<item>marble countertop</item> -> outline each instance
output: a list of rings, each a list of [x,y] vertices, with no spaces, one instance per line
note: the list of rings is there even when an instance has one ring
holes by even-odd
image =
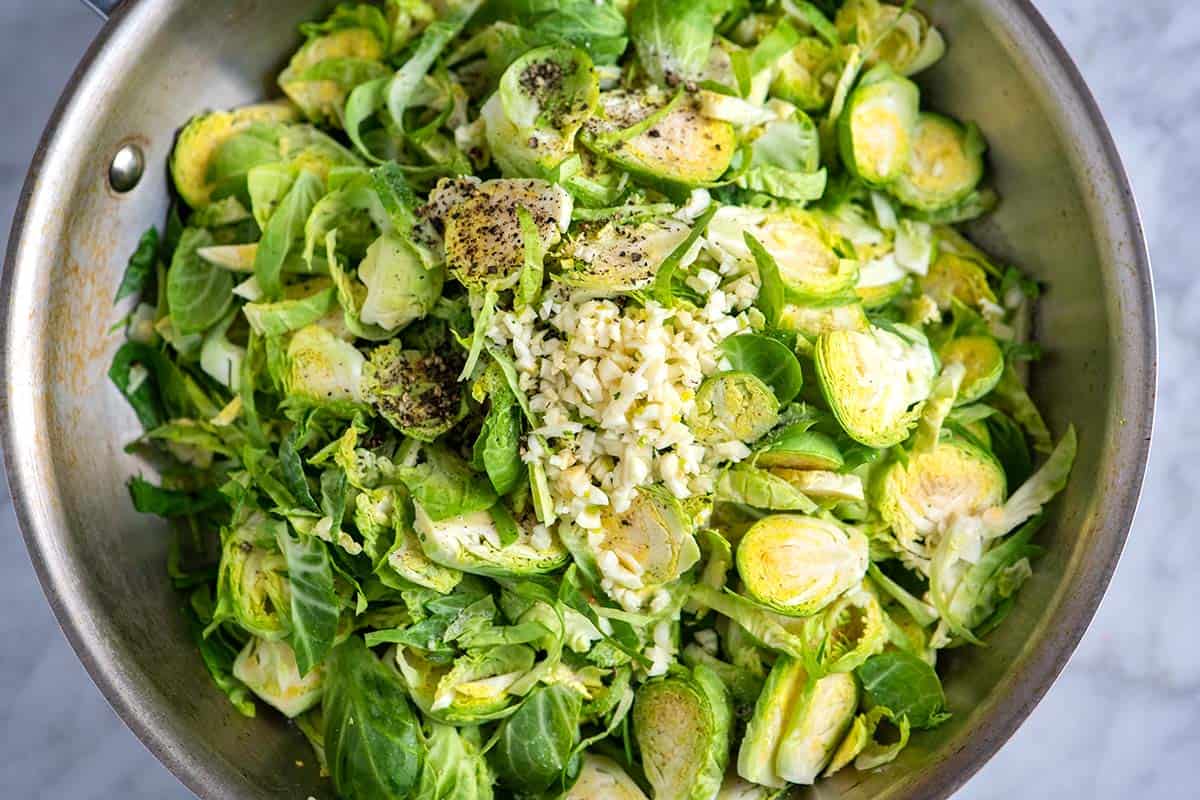
[[[1062,676],[1013,739],[957,796],[965,800],[1009,798],[1180,798],[1196,796],[1192,759],[1200,756],[1200,646],[1195,619],[1200,603],[1200,583],[1191,572],[1200,561],[1200,474],[1189,459],[1200,450],[1200,417],[1194,412],[1200,377],[1189,365],[1200,363],[1200,315],[1187,310],[1200,306],[1200,285],[1195,266],[1200,195],[1194,182],[1200,174],[1200,7],[1186,0],[1143,0],[1131,4],[1084,0],[1040,0],[1037,4],[1078,62],[1109,121],[1138,195],[1152,251],[1158,294],[1161,375],[1156,438],[1141,508],[1121,564],[1097,617]],[[137,800],[191,797],[116,718],[79,664],[49,611],[16,528],[7,489],[0,475],[0,798]],[[51,105],[100,23],[75,0],[3,0],[0,4],[0,106],[7,111],[0,132],[0,221],[10,219],[29,158]]]

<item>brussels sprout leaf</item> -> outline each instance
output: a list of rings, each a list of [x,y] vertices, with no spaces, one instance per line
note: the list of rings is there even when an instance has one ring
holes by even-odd
[[[141,237],[135,251],[130,258],[114,301],[118,302],[126,297],[140,295],[155,275],[155,269],[160,243],[157,228],[150,227]]]
[[[689,0],[643,0],[635,6],[630,19],[630,34],[642,66],[653,80],[661,85],[672,87],[698,79],[707,60],[714,34],[712,10],[709,3]]]
[[[945,699],[940,680],[931,666],[912,654],[899,650],[882,653],[871,657],[855,671],[873,705],[888,708],[898,717],[906,717],[914,729],[934,728],[950,716],[945,710]]]
[[[490,508],[497,501],[497,495],[487,477],[474,472],[468,464],[448,450],[434,446],[425,448],[427,461],[416,466],[397,468],[396,473],[412,494],[414,499],[434,522]]]
[[[747,231],[744,235],[746,244],[755,258],[759,274],[760,289],[755,304],[765,317],[767,326],[773,328],[778,325],[783,311],[785,294],[785,288],[777,264],[771,255],[754,236]]]
[[[506,495],[518,485],[524,473],[524,465],[520,456],[521,413],[515,398],[506,384],[497,381],[489,393],[490,407],[474,446],[474,459],[480,468],[485,471],[497,494]]]
[[[543,262],[545,254],[536,225],[530,212],[523,206],[516,210],[524,247],[524,262],[518,278],[517,286],[514,296],[514,308],[518,311],[535,303],[541,292],[544,276]]]
[[[569,784],[568,773],[579,766],[570,759],[578,741],[582,698],[578,692],[562,684],[539,687],[531,692],[514,714],[501,724],[496,745],[489,755],[501,784],[530,793],[544,792],[554,786],[563,789]]]
[[[323,707],[326,762],[337,793],[348,800],[400,800],[407,797],[415,786],[422,768],[424,750],[421,746],[419,728],[402,682],[394,670],[383,665],[358,636],[352,636],[332,652],[328,672],[329,677]]]
[[[197,587],[191,594],[185,612],[191,637],[200,651],[201,657],[213,681],[242,715],[251,718],[256,717],[256,707],[251,693],[247,686],[232,675],[233,664],[241,645],[230,634],[226,627],[222,626],[205,633],[213,619],[214,605],[211,588],[208,584]]]
[[[204,260],[197,252],[201,248],[212,244],[212,237],[206,230],[188,229],[183,234],[167,274],[167,295],[171,321],[179,334],[184,335],[203,332],[223,318],[232,301],[233,278],[229,272]]]
[[[291,492],[304,507],[314,511],[318,509],[317,504],[311,493],[304,471],[302,462],[297,450],[297,442],[301,431],[297,426],[288,436],[284,437],[279,449],[279,459],[284,483]]]
[[[255,257],[254,270],[259,286],[268,298],[277,298],[282,292],[281,276],[284,262],[299,240],[303,239],[306,222],[324,191],[323,181],[313,173],[306,170],[300,173],[267,223]]]
[[[136,511],[167,517],[187,516],[222,507],[226,504],[226,498],[214,489],[204,489],[194,492],[161,488],[140,477],[133,477],[127,486]]]
[[[722,344],[722,350],[734,370],[753,374],[772,388],[781,406],[788,404],[799,394],[803,384],[803,375],[800,364],[794,353],[785,345],[773,338],[755,334],[741,334],[726,339]]]
[[[337,630],[339,611],[338,599],[334,591],[332,567],[325,544],[314,536],[292,536],[282,522],[276,532],[277,544],[286,558],[291,599],[292,644],[301,678],[320,663],[332,647]]]
[[[651,291],[656,300],[665,305],[670,305],[674,295],[673,285],[675,276],[680,264],[692,249],[696,242],[704,233],[718,208],[717,204],[713,204],[693,222],[693,226],[687,237],[671,252],[658,268]]]
[[[189,380],[176,364],[158,348],[129,340],[118,349],[108,373],[109,377],[129,402],[145,429],[151,430],[160,426],[170,419],[187,415],[193,406]]]

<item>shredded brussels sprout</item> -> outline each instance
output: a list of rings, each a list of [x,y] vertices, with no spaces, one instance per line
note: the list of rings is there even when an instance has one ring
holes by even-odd
[[[169,162],[177,199],[166,228],[142,236],[117,293],[129,321],[109,374],[144,429],[133,451],[153,456],[129,487],[135,508],[181,522],[168,566],[207,670],[241,714],[273,709],[296,721],[342,799],[772,800],[842,769],[871,770],[900,756],[911,734],[968,709],[948,708],[936,667],[940,649],[981,643],[1015,604],[1036,563],[1044,508],[1067,483],[1077,444],[1073,427],[1056,443],[1024,380],[1035,284],[979,249],[953,227],[994,207],[982,132],[925,106],[915,77],[947,49],[935,17],[883,0],[804,2],[378,0],[346,3],[300,28],[304,40],[278,79],[281,99],[185,120]]]

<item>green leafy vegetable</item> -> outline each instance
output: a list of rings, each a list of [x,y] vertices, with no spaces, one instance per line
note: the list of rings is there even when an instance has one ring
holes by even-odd
[[[230,273],[204,260],[196,251],[212,243],[211,235],[207,231],[187,228],[183,233],[167,274],[167,300],[170,310],[170,317],[176,331],[183,335],[202,332],[222,318],[232,302],[233,279]]]
[[[751,233],[745,232],[745,244],[753,255],[759,272],[760,286],[756,304],[763,314],[768,325],[774,327],[779,325],[784,306],[785,288],[777,265],[773,257]]]
[[[438,800],[701,800],[781,797],[842,769],[875,770],[949,713],[935,666],[943,649],[979,644],[1016,605],[1041,553],[1033,539],[1068,480],[1079,442],[1065,424],[1056,444],[1023,364],[1043,351],[1031,338],[1036,281],[995,260],[951,226],[990,211],[999,198],[985,180],[984,132],[938,113],[910,78],[939,60],[947,44],[922,11],[881,0],[559,0],[388,0],[339,3],[300,26],[300,43],[276,81],[288,99],[195,115],[180,131],[168,165],[181,202],[137,243],[115,297],[130,306],[108,375],[141,424],[127,454],[144,462],[127,484],[133,508],[171,520],[168,569],[205,670],[240,714],[277,713],[297,723],[339,798]]]
[[[222,507],[226,504],[226,499],[220,493],[210,489],[193,492],[161,488],[139,477],[130,479],[129,490],[132,502],[137,511],[167,517],[189,516]]]
[[[419,728],[402,683],[392,670],[382,664],[359,637],[353,636],[331,653],[328,668],[330,677],[323,709],[326,763],[338,794],[349,800],[399,800],[408,796],[417,783],[424,758],[419,736]]]
[[[899,651],[892,651],[873,656],[858,668],[856,672],[872,704],[889,709],[897,716],[906,718],[913,728],[922,729],[934,727],[949,717],[945,710],[945,699],[940,680],[930,665],[910,653]]]
[[[254,263],[254,273],[263,292],[270,298],[278,297],[282,291],[281,275],[284,263],[292,249],[303,236],[305,223],[324,190],[321,179],[306,169],[298,175],[265,225]]]
[[[514,714],[502,723],[497,734],[498,742],[490,753],[490,759],[501,784],[528,793],[544,792],[555,786],[565,788],[569,771],[579,767],[571,761],[578,738],[582,698],[575,690],[561,684],[539,687],[531,692]]]
[[[635,6],[630,19],[630,35],[642,66],[650,77],[659,84],[672,87],[698,78],[706,62],[715,31],[712,13],[708,3],[687,2],[683,0],[643,0]]]
[[[721,502],[737,503],[760,509],[809,512],[815,512],[819,506],[785,479],[768,471],[745,466],[739,466],[725,472],[719,480],[716,491],[717,500]]]
[[[118,302],[126,297],[141,295],[155,275],[157,259],[160,246],[159,235],[156,228],[150,228],[142,236],[135,251],[130,258],[114,301]]]
[[[397,477],[405,483],[415,500],[433,522],[489,509],[497,500],[497,495],[486,476],[480,475],[471,470],[468,464],[450,452],[439,447],[431,447],[424,452],[428,460],[414,467],[402,467],[397,469]]]
[[[521,412],[516,399],[507,385],[501,382],[495,382],[488,394],[491,405],[474,446],[474,458],[486,473],[498,495],[505,495],[515,489],[524,474],[524,466],[520,456]]]
[[[334,590],[332,567],[327,550],[323,542],[312,536],[294,536],[281,526],[277,533],[278,544],[286,559],[291,599],[292,644],[301,676],[306,674],[323,660],[332,647],[337,629],[339,606]]]
[[[722,350],[730,362],[732,369],[753,374],[772,388],[781,406],[790,403],[799,393],[803,384],[803,375],[799,361],[791,350],[776,339],[754,334],[741,334],[725,340],[722,344]]]

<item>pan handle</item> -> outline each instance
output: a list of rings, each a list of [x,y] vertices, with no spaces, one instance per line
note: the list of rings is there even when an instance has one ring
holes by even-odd
[[[108,19],[116,8],[123,0],[83,0],[84,4],[100,15],[103,19]]]

